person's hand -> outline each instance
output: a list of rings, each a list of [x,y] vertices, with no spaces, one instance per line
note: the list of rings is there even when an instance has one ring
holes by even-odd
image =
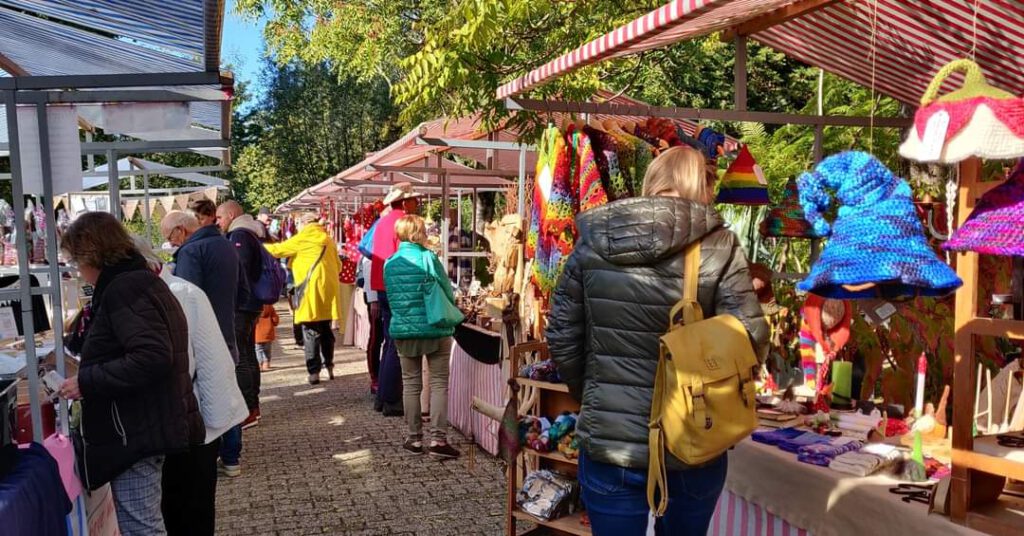
[[[79,386],[77,375],[75,375],[65,380],[61,385],[58,392],[61,397],[68,400],[77,400],[82,398]]]

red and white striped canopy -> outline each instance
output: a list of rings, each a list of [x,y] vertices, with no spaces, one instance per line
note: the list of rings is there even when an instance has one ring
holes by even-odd
[[[790,56],[908,103],[916,105],[936,72],[950,60],[974,56],[992,83],[1016,94],[1024,93],[1024,1],[1015,0],[860,0],[851,2],[837,2],[753,34],[752,38]],[[497,89],[498,99],[519,95],[583,66],[705,35],[750,21],[803,0],[674,0],[664,6],[562,56]]]

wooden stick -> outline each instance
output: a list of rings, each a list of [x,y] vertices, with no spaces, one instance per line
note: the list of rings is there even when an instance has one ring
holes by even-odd
[[[1004,413],[1002,422],[999,428],[999,433],[1007,433],[1009,429],[1011,395],[1013,383],[1013,372],[1008,371],[1008,376],[1004,407]]]
[[[950,393],[950,385],[945,385],[938,407],[935,413],[937,423],[947,426],[946,413],[947,404]]]
[[[992,418],[993,414],[992,409],[992,390],[991,370],[986,368],[986,378],[987,400],[988,409],[987,412],[987,423],[986,432],[991,434],[992,426]]]
[[[1022,385],[1022,389],[1018,397],[1012,420],[1010,426],[1010,431],[1020,431],[1024,430],[1024,385]]]

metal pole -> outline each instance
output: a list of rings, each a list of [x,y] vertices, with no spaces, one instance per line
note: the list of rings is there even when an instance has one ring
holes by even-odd
[[[12,179],[12,190],[15,214],[16,243],[19,271],[19,285],[23,332],[28,335],[25,347],[31,420],[33,428],[33,440],[42,442],[41,406],[39,402],[40,386],[37,372],[38,364],[34,342],[35,328],[32,313],[29,258],[28,249],[30,243],[24,223],[25,203],[20,160],[20,142],[18,133],[16,97],[14,90],[4,91],[7,120]]]
[[[110,213],[120,220],[121,218],[119,178],[117,158],[118,154],[116,150],[111,149],[106,151],[108,168],[109,193],[110,209]]]
[[[143,209],[146,228],[146,235],[148,240],[152,235],[152,222],[150,208],[149,176],[150,175],[143,175],[144,197],[144,202]]]
[[[40,158],[42,177],[43,195],[38,202],[42,203],[46,228],[45,239],[48,262],[48,273],[49,279],[48,292],[51,303],[51,324],[54,337],[56,370],[62,377],[66,376],[64,357],[63,334],[63,323],[62,282],[60,268],[58,261],[58,252],[52,170],[48,131],[47,108],[45,103],[39,102],[37,106],[38,131],[40,140]],[[59,414],[60,430],[65,433],[69,432],[67,403],[59,403]],[[32,333],[26,330],[26,341],[32,340]]]
[[[524,226],[526,217],[525,208],[525,184],[526,162],[526,149],[525,146],[520,148],[518,163],[518,213],[523,222]]]

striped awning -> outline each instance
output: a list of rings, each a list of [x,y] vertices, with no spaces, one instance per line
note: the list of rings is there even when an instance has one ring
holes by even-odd
[[[1012,0],[863,0],[854,2],[826,2],[826,6],[753,33],[750,37],[790,56],[908,103],[917,104],[935,73],[944,65],[955,59],[974,56],[992,83],[1016,94],[1024,94],[1024,62],[1020,53],[1024,48],[1024,2]],[[498,88],[498,99],[519,95],[583,66],[705,35],[775,14],[777,9],[798,9],[804,3],[822,4],[821,0],[674,0],[664,6],[562,56]]]

